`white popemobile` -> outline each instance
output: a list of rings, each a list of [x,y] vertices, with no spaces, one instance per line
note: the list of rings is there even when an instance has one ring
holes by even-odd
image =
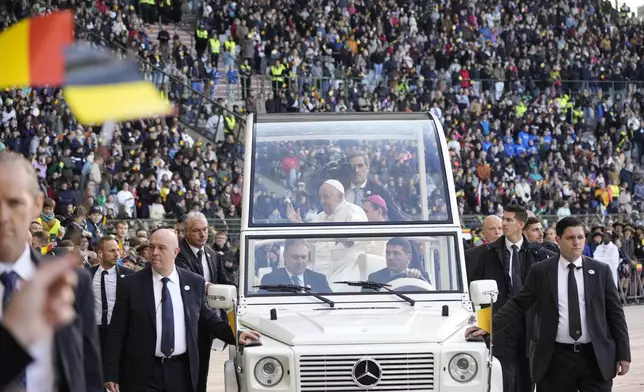
[[[231,348],[231,357],[225,364],[225,391],[434,391],[501,392],[502,386],[501,368],[482,341],[466,341],[464,329],[475,320],[474,307],[495,301],[496,285],[493,281],[474,282],[468,291],[459,218],[448,150],[441,125],[431,114],[365,114],[264,115],[247,121],[245,155],[239,286],[212,285],[208,293],[210,307],[229,310],[235,328],[256,330],[262,334],[261,345]]]

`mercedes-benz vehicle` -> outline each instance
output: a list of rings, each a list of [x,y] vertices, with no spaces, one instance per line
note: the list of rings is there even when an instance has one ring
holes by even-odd
[[[225,391],[399,391],[486,392],[502,390],[500,363],[492,360],[485,342],[465,340],[464,331],[474,319],[474,308],[467,285],[461,230],[448,150],[441,125],[432,114],[367,114],[262,115],[249,119],[246,134],[239,286],[212,285],[208,291],[210,306],[231,311],[236,329],[254,329],[262,334],[261,344],[234,347],[225,366]]]

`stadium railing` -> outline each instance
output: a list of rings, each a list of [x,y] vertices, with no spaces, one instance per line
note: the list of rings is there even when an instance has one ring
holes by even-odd
[[[600,91],[604,94],[619,95],[625,100],[627,93],[644,90],[644,81],[615,81],[598,79],[585,81],[577,80],[534,80],[508,79],[504,80],[490,79],[471,80],[471,88],[483,92],[489,92],[494,97],[509,91],[517,91],[521,93],[529,93],[533,96],[540,93],[549,94],[551,91],[581,93],[585,90],[590,94],[596,93]],[[344,78],[326,77],[318,78],[307,76],[287,77],[280,87],[288,91],[300,94],[305,91],[305,85],[309,86],[309,91],[313,88],[319,93],[326,93],[332,87],[343,92],[347,97],[351,88],[362,85],[372,92],[380,85],[399,93],[404,93],[415,90],[417,85],[424,85],[425,89],[436,90],[453,88],[457,90],[461,88],[463,81],[443,80],[430,81],[416,78],[407,78],[407,87],[402,87],[400,79],[384,77],[375,78],[372,73],[363,77],[351,78]],[[273,91],[273,84],[270,75],[252,75],[250,85],[250,91],[255,97],[266,96]],[[229,89],[229,96],[234,100],[239,100],[242,96],[241,92],[242,86],[241,79]],[[228,84],[225,76],[219,83]]]
[[[585,223],[588,229],[595,227],[608,225],[615,222],[632,223],[631,216],[626,214],[611,214],[607,215],[601,214],[588,214],[586,215],[575,215]],[[152,219],[124,219],[130,224],[130,228],[134,230],[144,229],[145,230],[152,230],[163,227],[173,227],[176,223],[176,219],[151,220]],[[227,218],[225,219],[209,219],[209,226],[217,231],[226,231],[229,235],[238,236],[241,229],[241,218]],[[461,217],[461,225],[468,229],[481,227],[484,216],[480,215],[465,215]],[[544,228],[554,225],[560,218],[556,215],[540,215]],[[107,228],[113,228],[118,220],[109,220],[105,223]]]

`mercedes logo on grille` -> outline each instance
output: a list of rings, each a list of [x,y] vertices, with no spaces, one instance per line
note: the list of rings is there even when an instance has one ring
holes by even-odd
[[[357,361],[354,365],[352,371],[353,379],[356,385],[364,389],[369,389],[374,387],[381,381],[382,375],[382,369],[380,364],[371,358],[364,358]]]

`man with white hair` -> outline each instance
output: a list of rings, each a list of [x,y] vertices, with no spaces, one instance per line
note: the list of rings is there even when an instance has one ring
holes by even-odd
[[[207,288],[211,284],[234,284],[225,273],[220,257],[207,243],[208,239],[208,222],[206,216],[200,212],[192,211],[187,214],[183,225],[184,231],[184,237],[179,242],[179,251],[175,260],[176,266],[190,271],[203,277]],[[211,331],[200,324],[198,332],[198,344],[200,361],[199,366],[197,392],[205,392],[207,388],[207,380],[212,343],[215,336]],[[221,319],[226,319],[223,313]]]
[[[335,286],[332,282],[347,280],[361,280],[358,258],[361,254],[366,253],[368,242],[362,241],[358,242],[345,239],[328,239],[321,241],[317,241],[313,249],[314,254],[311,258],[313,264],[310,269],[326,276],[333,290],[339,289],[345,291],[349,289],[344,285]],[[361,207],[346,201],[344,187],[338,180],[326,180],[320,188],[319,193],[323,211],[318,214],[309,222],[313,223],[336,222],[368,222],[367,215]],[[301,214],[289,205],[288,210],[288,217],[291,222],[302,223]]]
[[[367,215],[361,207],[346,201],[344,186],[337,180],[330,179],[324,182],[319,190],[319,194],[323,211],[319,213],[310,221],[311,223],[332,222],[368,222]],[[287,212],[288,219],[292,222],[297,223],[301,223],[302,219],[298,210],[296,210],[289,204]]]

